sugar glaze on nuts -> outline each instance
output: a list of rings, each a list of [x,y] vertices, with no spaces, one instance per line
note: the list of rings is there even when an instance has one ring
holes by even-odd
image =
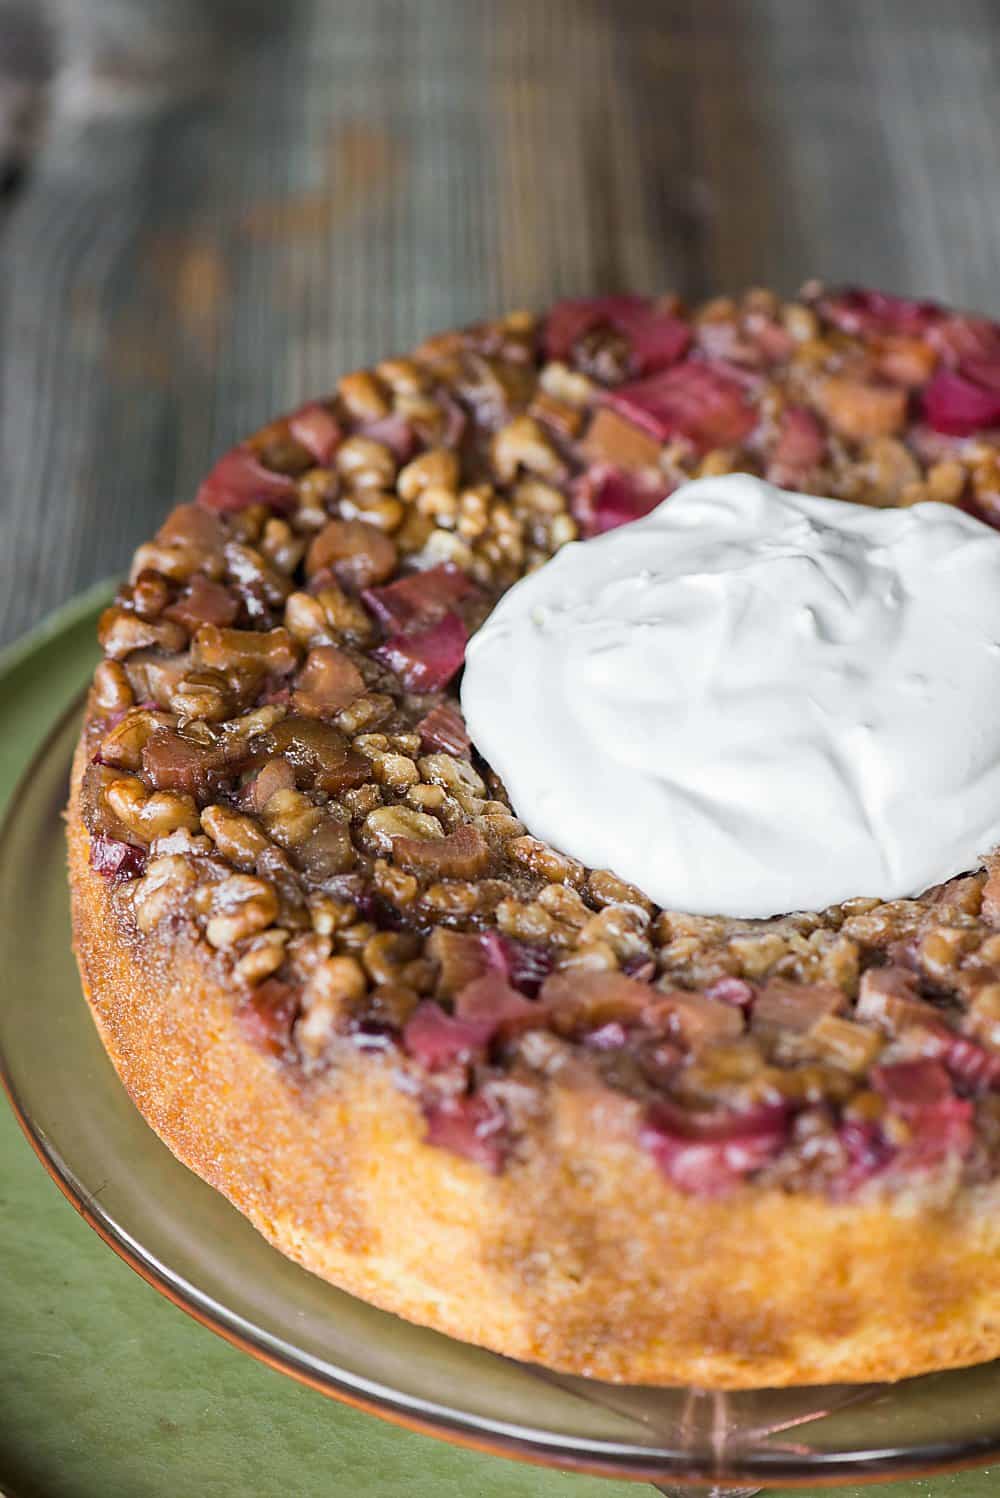
[[[1000,1173],[1000,865],[974,869],[912,900],[850,898],[828,909],[747,921],[661,909],[612,870],[591,869],[545,844],[513,814],[503,784],[470,743],[456,694],[466,644],[504,591],[571,540],[588,539],[645,514],[687,479],[742,471],[802,492],[884,507],[938,500],[1000,524],[1000,326],[926,303],[811,285],[789,302],[761,290],[687,309],[677,300],[612,297],[560,303],[543,318],[522,313],[429,339],[408,356],[344,377],[333,394],[270,424],[217,461],[193,501],[180,504],[136,555],[129,581],[99,622],[103,656],[90,698],[82,804],[94,869],[141,940],[194,940],[233,991],[234,1019],[250,1043],[307,1083],[358,1047],[421,1099],[429,1140],[497,1172],[518,1149],[519,1119],[555,1071],[579,1066],[639,1124],[634,1140],[682,1191],[718,1196],[748,1180],[840,1198],[913,1191],[935,1200]]]

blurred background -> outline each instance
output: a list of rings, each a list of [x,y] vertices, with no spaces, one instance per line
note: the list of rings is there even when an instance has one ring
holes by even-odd
[[[119,569],[170,503],[189,496],[212,455],[280,409],[331,387],[336,373],[406,346],[434,328],[576,292],[675,289],[692,298],[763,281],[789,293],[810,275],[932,295],[1000,314],[1000,8],[991,0],[66,0],[0,0],[0,642],[11,638],[83,585]]]

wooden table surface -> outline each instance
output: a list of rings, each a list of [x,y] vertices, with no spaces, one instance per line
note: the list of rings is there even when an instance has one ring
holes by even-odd
[[[189,495],[212,455],[283,406],[330,386],[336,373],[475,315],[596,289],[674,287],[691,297],[762,281],[791,292],[807,276],[863,282],[948,298],[1000,314],[1000,7],[987,0],[145,0],[0,0],[0,640],[9,639],[89,581],[118,570],[169,504]]]

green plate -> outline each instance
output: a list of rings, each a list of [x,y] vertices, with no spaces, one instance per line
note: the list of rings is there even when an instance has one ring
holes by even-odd
[[[173,1159],[130,1105],[93,1031],[70,953],[61,814],[79,710],[73,707],[90,665],[95,598],[89,595],[62,621],[0,663],[1,790],[30,758],[31,768],[13,796],[0,842],[0,958],[5,979],[0,1015],[0,1055],[10,1097],[35,1149],[78,1211],[156,1288],[231,1342],[313,1388],[304,1390],[252,1364],[149,1296],[58,1204],[4,1120],[0,1129],[0,1316],[5,1348],[0,1370],[0,1478],[17,1494],[271,1493],[585,1493],[596,1488],[592,1478],[535,1471],[430,1443],[317,1399],[314,1389],[454,1441],[563,1468],[671,1483],[772,1484],[863,1480],[992,1458],[1000,1451],[1000,1366],[875,1388],[790,1391],[729,1396],[619,1388],[549,1375],[410,1325],[336,1291],[277,1254],[224,1200]]]

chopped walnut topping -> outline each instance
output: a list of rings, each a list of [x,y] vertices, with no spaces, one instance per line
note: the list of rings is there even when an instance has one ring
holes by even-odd
[[[529,836],[522,836],[512,840],[505,845],[507,855],[534,873],[551,882],[566,883],[578,886],[585,882],[586,872],[582,864],[557,852],[539,840]]]
[[[207,890],[209,900],[205,933],[210,944],[217,948],[230,948],[243,939],[269,927],[278,915],[279,906],[275,891],[271,885],[261,879],[236,874]]]
[[[376,421],[389,414],[390,405],[378,378],[368,371],[359,371],[343,376],[338,384],[338,392],[350,415],[360,421]]]
[[[402,806],[377,808],[366,817],[364,831],[368,839],[379,852],[388,853],[392,851],[394,840],[400,838],[412,842],[444,839],[445,834],[440,822],[433,816]]]
[[[187,645],[187,634],[180,624],[168,620],[152,621],[115,606],[103,611],[98,626],[98,638],[105,653],[113,661],[124,659],[136,651],[152,646],[169,654],[180,651]]]
[[[373,487],[379,489],[393,488],[396,476],[396,461],[390,449],[382,443],[366,437],[356,436],[345,441],[338,451],[336,460],[338,473],[352,487]]]
[[[193,799],[190,795],[161,791],[150,791],[136,775],[114,780],[104,790],[103,797],[112,815],[136,837],[146,842],[178,829],[193,831],[199,827],[199,815]]]
[[[254,867],[260,854],[270,846],[270,841],[251,818],[232,811],[222,806],[214,805],[206,808],[201,814],[201,825],[225,859],[241,870],[249,870]]]
[[[196,884],[197,876],[187,859],[179,854],[152,859],[147,865],[145,874],[134,883],[132,896],[136,922],[140,932],[149,932],[162,920],[180,913],[184,908],[184,898]]]
[[[360,589],[382,582],[392,575],[397,565],[397,552],[394,543],[376,527],[362,519],[330,520],[311,541],[306,559],[306,574],[310,577],[327,569],[332,570],[340,580]]]
[[[433,448],[414,459],[399,473],[397,488],[400,498],[407,503],[413,503],[428,491],[456,492],[459,484],[460,467],[457,455],[451,450],[444,448]]]
[[[968,413],[995,411],[1000,326],[879,294],[808,287],[791,302],[759,289],[688,312],[677,299],[605,298],[560,303],[541,323],[524,313],[428,340],[412,355],[344,376],[334,394],[268,426],[218,462],[194,503],[179,506],[135,557],[129,581],[98,623],[105,658],[94,675],[82,796],[93,867],[141,933],[187,931],[233,979],[235,1023],[270,1063],[315,1073],[334,1062],[338,1045],[397,1054],[426,1109],[431,1140],[500,1169],[503,1152],[490,1130],[512,1129],[521,1071],[545,1076],[572,1062],[625,1098],[644,1146],[670,1175],[683,1154],[682,1190],[715,1189],[719,1150],[692,1156],[688,1134],[706,1117],[737,1144],[722,1175],[838,1194],[886,1188],[933,1168],[945,1183],[1000,1170],[985,1122],[1000,1090],[1000,875],[996,863],[906,901],[857,898],[832,909],[750,922],[661,910],[612,871],[590,870],[531,835],[469,742],[456,691],[465,644],[502,592],[568,542],[625,521],[694,475],[746,470],[810,491],[874,505],[959,504],[1000,525],[1000,466],[993,420],[981,431]],[[424,1067],[403,1038],[422,1034],[424,1046],[452,1048],[449,1068]]]
[[[111,659],[101,662],[95,673],[94,682],[94,704],[99,713],[110,715],[125,711],[133,705],[134,699],[131,687],[122,665]]]
[[[197,666],[225,671],[249,667],[278,676],[284,676],[293,671],[298,663],[298,654],[286,628],[278,628],[264,632],[220,628],[212,624],[204,624],[197,630],[192,643],[192,661]]]

